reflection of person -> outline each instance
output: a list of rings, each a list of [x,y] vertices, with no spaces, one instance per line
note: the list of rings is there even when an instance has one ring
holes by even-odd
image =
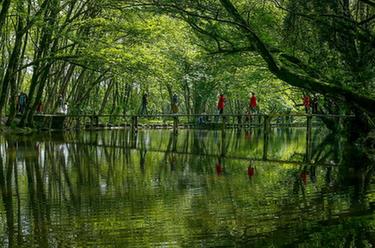
[[[251,140],[252,134],[250,130],[246,130],[245,133],[245,139],[247,140]]]
[[[145,168],[146,156],[147,150],[140,150],[140,164],[141,172],[143,173],[145,172]]]
[[[255,172],[255,168],[253,167],[251,161],[250,163],[247,170],[248,177],[251,178],[254,176]]]
[[[221,176],[222,175],[223,169],[221,158],[219,157],[217,162],[215,166],[217,176]]]
[[[175,171],[176,169],[176,164],[177,160],[175,154],[171,154],[169,158],[170,165],[171,169],[171,171]]]

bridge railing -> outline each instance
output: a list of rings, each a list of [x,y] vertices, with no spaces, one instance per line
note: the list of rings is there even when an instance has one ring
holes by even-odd
[[[317,125],[321,125],[321,120],[326,119],[331,119],[337,121],[354,117],[353,115],[349,115],[331,114],[333,115],[319,114],[291,113],[273,113],[269,114],[184,114],[155,114],[139,115],[99,114],[38,114],[34,117],[50,119],[50,123],[64,124],[64,127],[72,128],[107,127],[130,127],[136,131],[140,126],[149,125],[151,119],[154,125],[158,125],[161,127],[173,127],[176,132],[179,127],[205,126],[215,128],[220,128],[224,129],[230,127],[258,126],[266,128],[273,126],[293,126],[297,125],[302,126]]]

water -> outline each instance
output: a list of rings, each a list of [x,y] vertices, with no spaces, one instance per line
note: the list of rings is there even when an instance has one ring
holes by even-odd
[[[304,129],[282,130],[274,129],[266,149],[262,132],[258,130],[222,133],[215,131],[181,131],[177,137],[168,130],[141,130],[136,138],[124,130],[69,133],[47,133],[25,137],[14,137],[0,136],[0,180],[1,186],[0,221],[0,247],[292,247],[375,247],[375,187],[370,168],[358,160],[347,160],[340,139],[321,130],[314,130],[311,160],[306,157],[306,137]],[[352,169],[358,165],[364,169]]]

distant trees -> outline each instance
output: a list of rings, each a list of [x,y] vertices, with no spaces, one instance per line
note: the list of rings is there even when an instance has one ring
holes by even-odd
[[[16,95],[21,91],[25,91],[29,97],[27,108],[18,125],[23,126],[32,126],[35,109],[42,101],[45,112],[55,112],[60,94],[68,102],[70,111],[77,113],[83,112],[134,113],[138,111],[141,92],[151,93],[150,109],[154,111],[164,111],[174,93],[179,95],[182,112],[197,113],[210,110],[216,100],[216,94],[223,90],[229,95],[231,111],[242,109],[251,90],[262,91],[263,108],[271,110],[270,100],[283,97],[283,101],[275,101],[279,109],[292,107],[299,97],[295,94],[298,90],[321,94],[322,98],[329,99],[322,110],[328,112],[337,112],[337,105],[342,113],[354,113],[362,131],[366,132],[374,128],[373,122],[375,97],[374,86],[374,61],[375,55],[374,6],[371,1],[355,0],[331,0],[322,2],[314,0],[266,0],[262,1],[224,0],[181,1],[159,0],[114,0],[96,1],[52,0],[36,1],[4,1],[0,2],[0,53],[0,115],[9,114],[8,125],[13,124],[16,111]],[[293,86],[288,88],[283,82]]]
[[[132,6],[142,7],[147,10],[155,10],[176,15],[186,21],[203,36],[211,40],[211,47],[216,47],[216,53],[227,53],[246,52],[259,55],[273,75],[289,84],[311,92],[318,92],[338,103],[344,109],[357,115],[356,122],[360,122],[363,128],[367,131],[374,128],[373,122],[375,97],[374,84],[375,32],[374,28],[375,10],[371,1],[356,1],[342,0],[319,1],[311,0],[305,1],[295,0],[281,1],[275,0],[261,1],[225,0],[189,1],[139,0],[128,4]]]

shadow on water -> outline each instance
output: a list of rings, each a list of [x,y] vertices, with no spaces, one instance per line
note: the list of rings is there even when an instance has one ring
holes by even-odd
[[[373,162],[367,159],[360,153],[347,146],[341,138],[320,130],[315,130],[310,147],[306,147],[304,130],[275,129],[266,144],[261,130],[250,129],[223,134],[217,131],[181,131],[178,136],[168,131],[145,130],[135,134],[124,131],[106,131],[45,134],[33,137],[0,137],[0,180],[2,204],[0,208],[0,244],[5,247],[58,247],[95,246],[133,247],[138,246],[197,247],[288,247],[292,246],[311,247],[367,247],[375,244],[374,231],[375,188],[372,180]]]

